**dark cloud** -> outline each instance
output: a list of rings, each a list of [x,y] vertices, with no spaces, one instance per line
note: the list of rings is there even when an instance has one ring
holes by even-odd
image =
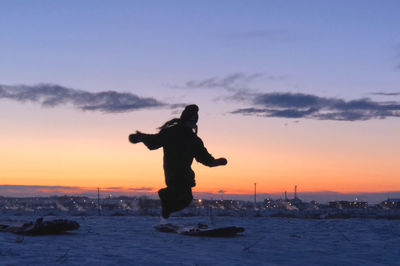
[[[300,94],[300,93],[296,94],[292,94],[286,93],[288,94],[278,93],[270,93],[268,94],[261,94],[257,95],[254,99],[254,103],[260,105],[268,106],[272,107],[293,108],[307,108],[315,106],[322,104],[321,98],[313,95]]]
[[[306,110],[288,109],[269,109],[263,108],[265,109],[251,108],[245,108],[243,109],[238,109],[232,112],[233,114],[254,115],[258,114],[262,116],[274,117],[287,118],[303,118],[311,114],[317,110],[311,108]]]
[[[400,92],[375,92],[370,94],[373,94],[371,95],[384,96],[400,96]]]
[[[86,196],[93,197],[97,197],[97,188],[93,187],[93,188],[82,187],[72,186],[51,186],[29,185],[0,185],[0,196],[19,197],[51,196],[74,195]],[[128,188],[128,189],[121,187],[108,187],[106,188],[100,188],[100,197],[104,196],[104,193],[115,195],[130,195],[131,193],[135,195],[152,195],[153,188],[148,187]]]
[[[64,195],[67,194],[76,194],[74,193],[81,188],[78,187],[56,186],[50,186],[28,185],[0,185],[0,195],[5,196],[29,197],[42,196]]]
[[[25,191],[34,189],[39,190],[43,189],[50,190],[72,190],[79,189],[79,187],[67,186],[50,186],[32,185],[0,185],[0,191],[7,190],[18,190]]]
[[[321,97],[315,95],[298,93],[266,93],[262,94],[254,94],[248,96],[252,106],[248,108],[238,109],[232,112],[234,114],[253,115],[269,117],[290,118],[302,118],[322,120],[357,121],[376,119],[383,119],[389,117],[400,117],[400,102],[379,102],[366,98],[347,101],[342,99]],[[243,94],[238,97],[233,97],[234,99],[243,100]]]
[[[38,103],[45,107],[54,107],[60,105],[69,104],[81,110],[88,111],[99,111],[109,113],[126,112],[149,108],[160,107],[174,107],[153,98],[144,98],[131,93],[125,93],[114,91],[91,92],[73,89],[51,84],[40,84],[38,85],[28,86],[24,85],[14,86],[0,85],[0,99],[9,99],[23,103],[26,102],[33,102]]]

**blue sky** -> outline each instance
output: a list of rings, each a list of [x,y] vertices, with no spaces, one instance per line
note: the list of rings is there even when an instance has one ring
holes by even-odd
[[[258,86],[265,90],[277,90],[303,92],[307,91],[331,96],[354,97],[364,96],[372,91],[398,91],[400,55],[400,36],[398,11],[400,7],[398,1],[213,1],[116,1],[112,2],[84,1],[1,1],[0,6],[0,24],[1,58],[0,69],[2,84],[38,83],[47,82],[94,91],[116,89],[146,94],[163,93],[166,89],[165,84],[180,84],[188,80],[203,79],[215,76],[222,77],[236,72],[257,73],[286,77],[284,81],[272,83],[260,80]]]

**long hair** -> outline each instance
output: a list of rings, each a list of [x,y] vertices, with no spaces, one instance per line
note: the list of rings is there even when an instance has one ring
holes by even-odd
[[[172,127],[177,125],[180,124],[180,120],[179,118],[176,118],[172,119],[166,122],[161,126],[158,128],[160,131],[164,129]]]
[[[173,119],[172,119],[166,122],[161,126],[158,128],[160,133],[163,130],[167,128],[170,128],[178,125],[182,123],[182,120],[179,118],[175,118]],[[193,127],[193,131],[196,135],[198,131],[198,129],[197,124],[194,129]]]

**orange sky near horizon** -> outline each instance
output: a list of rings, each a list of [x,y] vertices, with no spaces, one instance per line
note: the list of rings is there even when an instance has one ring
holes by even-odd
[[[250,118],[246,119],[231,116],[209,115],[200,113],[199,133],[210,153],[217,157],[227,157],[228,165],[224,167],[209,168],[194,162],[193,167],[196,173],[197,186],[194,191],[215,193],[220,190],[230,193],[252,193],[256,181],[258,193],[275,193],[285,191],[292,191],[295,184],[301,191],[376,192],[400,189],[400,165],[395,153],[400,149],[395,132],[399,132],[399,125],[390,120],[367,121],[359,123],[343,122],[303,121],[285,126],[279,119]],[[21,123],[3,129],[0,142],[1,146],[0,159],[2,163],[0,184],[27,185],[49,185],[91,187],[122,187],[127,188],[150,187],[155,191],[164,186],[164,179],[162,165],[162,149],[150,152],[143,144],[133,145],[128,142],[128,134],[137,129],[154,134],[156,127],[172,116],[163,110],[147,113],[124,115],[81,114],[77,111],[65,112],[54,110],[55,114],[43,120],[45,109],[33,108],[36,113],[13,118]],[[145,123],[134,123],[139,118]]]

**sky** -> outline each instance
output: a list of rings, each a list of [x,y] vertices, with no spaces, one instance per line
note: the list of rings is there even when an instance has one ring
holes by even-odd
[[[154,192],[163,187],[162,150],[150,151],[143,146],[128,143],[128,135],[138,130],[148,133],[156,133],[158,127],[171,118],[179,117],[184,105],[195,103],[200,107],[199,134],[210,153],[217,157],[227,157],[228,166],[209,168],[194,162],[193,167],[196,173],[196,193],[251,194],[257,182],[257,192],[269,194],[291,191],[296,184],[299,192],[335,191],[340,193],[400,191],[399,135],[400,129],[400,31],[399,1],[106,1],[4,1],[0,5],[0,185],[12,185],[14,194],[23,196],[27,188],[37,192],[37,187],[62,188],[67,192],[91,189],[98,187],[127,192]]]

